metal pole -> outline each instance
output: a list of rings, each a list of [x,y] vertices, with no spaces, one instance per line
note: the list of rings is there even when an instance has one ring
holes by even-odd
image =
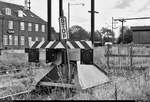
[[[113,32],[113,26],[114,22],[113,24],[114,18],[112,16],[112,34]]]
[[[52,19],[51,15],[52,17],[51,12],[52,8],[51,7],[51,0],[47,0],[48,4],[47,7],[48,5],[48,18],[47,16],[48,20],[47,31],[48,29],[47,34],[47,40],[50,41],[51,41],[51,17]]]
[[[94,38],[95,25],[95,0],[91,0],[91,38],[93,46],[94,44],[94,40],[95,36]]]
[[[70,35],[69,31],[70,25],[70,3],[68,3],[68,38],[71,38],[69,37]]]
[[[63,17],[63,0],[59,0],[59,17]],[[61,41],[61,30],[59,33],[59,41]]]
[[[124,26],[124,20],[122,20],[122,41],[124,44],[124,32],[123,34]]]
[[[70,27],[70,3],[68,3],[68,30]]]
[[[63,0],[59,0],[59,16],[62,17],[63,15]]]

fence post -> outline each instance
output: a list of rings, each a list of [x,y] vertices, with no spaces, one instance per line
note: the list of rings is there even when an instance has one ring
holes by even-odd
[[[118,58],[119,62],[118,60],[119,64],[119,68],[121,69],[121,56],[119,56]],[[118,47],[118,55],[121,55],[120,50],[120,44]]]
[[[117,86],[115,82],[115,100],[117,100]]]
[[[133,54],[132,51],[133,53],[133,48],[131,44],[130,47],[130,68],[132,68],[133,62]]]
[[[109,62],[110,50],[109,43],[107,46],[107,54],[106,52],[107,56],[107,66],[110,70]]]

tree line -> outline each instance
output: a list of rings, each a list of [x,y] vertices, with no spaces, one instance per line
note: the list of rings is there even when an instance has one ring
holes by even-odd
[[[94,34],[95,37],[93,38],[95,38],[94,41],[103,43],[108,42],[110,42],[118,44],[122,43],[125,44],[131,43],[133,39],[132,34],[133,36],[133,34],[130,28],[129,28],[125,26],[121,28],[120,29],[120,34],[118,38],[115,38],[115,33],[110,29],[104,27],[99,30],[96,30]],[[69,30],[69,40],[75,41],[86,40],[91,40],[91,32],[86,31],[85,29],[80,26],[76,25],[72,26]],[[52,28],[51,27],[52,36],[51,34],[51,39],[54,40],[59,40],[59,33],[54,30],[56,29]],[[123,34],[122,32],[123,30]]]

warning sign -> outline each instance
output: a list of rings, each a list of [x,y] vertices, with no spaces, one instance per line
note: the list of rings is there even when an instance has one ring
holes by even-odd
[[[61,35],[61,39],[68,39],[68,34],[67,25],[67,21],[66,17],[61,17],[60,19],[59,17],[60,30]]]

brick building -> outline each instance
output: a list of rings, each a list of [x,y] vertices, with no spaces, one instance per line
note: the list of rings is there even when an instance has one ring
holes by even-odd
[[[42,19],[35,14],[29,10],[24,6],[8,3],[0,1],[0,48],[8,48],[19,49],[23,48],[28,47],[31,45],[32,45],[32,41],[46,41],[47,35],[47,22]]]

